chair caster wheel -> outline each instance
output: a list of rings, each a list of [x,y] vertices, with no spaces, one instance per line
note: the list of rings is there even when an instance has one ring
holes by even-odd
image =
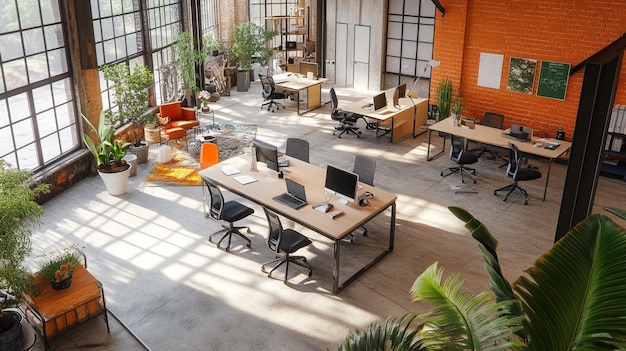
[[[230,247],[228,247],[226,248],[225,249],[226,252],[230,252]]]
[[[312,272],[309,272],[308,276],[311,277],[312,277]]]
[[[495,196],[497,196],[497,192],[495,190],[493,194]]]
[[[246,245],[249,249],[251,247],[251,243],[249,243]]]
[[[476,180],[474,180],[473,183],[476,184]]]
[[[441,171],[440,176],[443,176],[443,172],[442,173]]]
[[[305,258],[303,258],[303,262],[307,262],[307,259]]]

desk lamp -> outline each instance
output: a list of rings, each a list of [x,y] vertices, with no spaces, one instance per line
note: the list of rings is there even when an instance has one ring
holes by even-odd
[[[417,84],[421,77],[425,74],[428,67],[435,67],[439,66],[440,62],[436,60],[430,59],[427,63],[424,67],[424,68],[423,72],[419,75],[418,75],[408,92],[407,96],[411,98],[412,98],[411,93],[412,93],[414,88],[417,87]]]

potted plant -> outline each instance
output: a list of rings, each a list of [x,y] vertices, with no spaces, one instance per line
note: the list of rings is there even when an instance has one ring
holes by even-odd
[[[451,81],[448,77],[439,82],[437,89],[437,97],[438,117],[437,121],[442,120],[450,116],[450,110],[453,93],[453,86]]]
[[[194,47],[193,38],[189,32],[179,32],[177,41],[173,47],[175,51],[175,64],[179,70],[183,81],[183,87],[185,91],[185,95],[182,99],[182,106],[189,107],[197,107],[196,94],[197,85],[196,78],[196,65],[203,63],[205,54]]]
[[[254,23],[248,22],[233,27],[233,43],[231,52],[238,68],[237,83],[237,91],[248,91],[249,87],[251,71],[253,70],[252,64],[256,61],[265,65],[274,52],[267,46],[267,42],[274,37],[277,33],[268,30]]]
[[[466,223],[466,227],[477,241],[484,257],[484,264],[489,277],[489,285],[495,296],[495,302],[487,292],[476,295],[460,290],[463,283],[456,274],[443,280],[443,271],[435,263],[417,278],[411,290],[413,301],[429,301],[432,307],[426,314],[416,315],[410,313],[399,319],[390,318],[383,324],[376,322],[366,329],[349,334],[344,345],[339,345],[339,350],[424,350],[436,349],[457,350],[622,350],[626,348],[626,297],[623,293],[623,283],[626,279],[626,257],[623,253],[626,248],[626,230],[604,215],[591,215],[573,228],[549,250],[539,257],[529,269],[511,285],[503,275],[496,251],[497,242],[484,225],[465,210],[455,207],[449,207],[452,213]],[[626,211],[612,208],[606,210],[626,220]]]
[[[458,125],[461,118],[461,112],[463,111],[464,107],[464,102],[462,97],[457,97],[452,103],[450,109],[451,113],[451,117],[453,117],[453,122],[452,122],[454,125]]]
[[[210,112],[210,108],[208,105],[209,99],[211,98],[211,94],[207,91],[203,90],[198,94],[198,98],[201,104],[201,108],[202,112]]]
[[[218,56],[221,49],[221,47],[220,43],[214,36],[210,34],[203,36],[203,51],[208,55],[214,56]]]
[[[146,123],[152,123],[156,121],[154,116],[146,112],[149,107],[149,96],[148,89],[154,82],[153,74],[146,66],[140,65],[135,65],[132,69],[124,63],[119,64],[102,66],[100,69],[104,74],[104,78],[112,83],[113,98],[117,106],[115,109],[110,109],[105,112],[106,120],[109,125],[120,125],[126,123],[130,123],[130,127],[133,137],[132,144],[129,148],[129,152],[136,155],[138,164],[147,162],[148,156],[148,144],[141,141],[141,136],[139,132],[143,128]]]
[[[101,113],[97,130],[93,125],[84,115],[82,116],[91,131],[95,134],[93,139],[86,133],[82,136],[87,147],[93,154],[98,172],[103,180],[108,192],[112,195],[121,195],[127,191],[127,183],[131,166],[123,159],[126,153],[126,149],[131,143],[115,139],[115,135],[116,129],[110,126],[105,124],[105,119],[104,112]]]
[[[72,274],[76,267],[78,265],[83,254],[76,245],[71,245],[69,246],[57,251],[50,255],[43,255],[43,257],[38,274],[42,280],[42,283],[50,283],[53,289],[58,290],[62,290],[70,287],[72,280]]]
[[[0,350],[6,350],[11,351],[22,350],[24,339],[21,322],[21,314],[6,308],[17,304],[23,295],[31,291],[33,279],[32,274],[24,265],[24,261],[31,251],[31,229],[38,224],[44,209],[35,200],[41,195],[47,192],[49,188],[48,184],[33,185],[30,172],[14,168],[4,160],[0,160],[0,320]]]

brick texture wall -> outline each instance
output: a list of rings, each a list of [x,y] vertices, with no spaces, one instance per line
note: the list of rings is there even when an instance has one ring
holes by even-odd
[[[556,129],[561,128],[565,131],[567,140],[571,140],[573,134],[584,70],[579,71],[569,77],[565,100],[559,100],[536,96],[540,62],[547,61],[569,63],[573,67],[623,35],[626,30],[626,2],[622,0],[548,0],[544,1],[500,0],[441,0],[446,12],[444,17],[438,10],[436,19],[434,57],[441,64],[432,70],[431,103],[436,103],[436,89],[441,78],[450,77],[456,91],[465,101],[464,116],[480,118],[487,110],[505,114],[505,129],[512,123],[527,125],[549,137],[555,137]],[[511,57],[537,60],[537,70],[532,95],[506,90],[509,64]],[[504,58],[499,90],[477,86],[480,53],[502,54]],[[626,60],[623,61],[615,103],[626,104]]]

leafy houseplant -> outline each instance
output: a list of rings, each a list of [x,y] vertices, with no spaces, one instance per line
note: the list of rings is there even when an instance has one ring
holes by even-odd
[[[29,171],[25,171],[14,168],[4,160],[0,160],[0,314],[0,348],[5,350],[5,334],[9,334],[17,328],[15,344],[20,344],[17,350],[21,350],[23,339],[19,318],[15,319],[14,313],[2,311],[20,300],[24,294],[31,291],[33,279],[32,275],[24,265],[24,261],[31,251],[31,229],[38,224],[44,209],[35,200],[42,194],[48,192],[49,186],[45,184],[31,186],[31,175]]]
[[[179,32],[177,41],[173,47],[175,51],[175,64],[179,71],[183,81],[183,87],[185,90],[184,106],[191,107],[196,106],[195,91],[197,89],[196,74],[196,65],[203,63],[206,54],[200,51],[195,48],[192,35],[188,32]]]
[[[464,109],[464,107],[465,107],[463,98],[459,97],[458,97],[452,102],[450,112],[458,117],[460,117],[461,113]]]
[[[218,55],[221,48],[220,42],[213,36],[213,35],[209,34],[203,37],[203,51],[207,54],[211,54],[212,56],[216,56]]]
[[[444,78],[439,84],[437,88],[437,105],[439,114],[438,117],[438,121],[442,120],[450,116],[450,112],[453,90],[453,86],[451,80],[448,78]]]
[[[44,255],[44,258],[40,266],[39,274],[43,277],[45,282],[50,282],[55,290],[59,290],[64,289],[70,286],[72,274],[78,264],[82,254],[80,250],[74,244],[50,255]]]
[[[254,23],[248,22],[233,27],[233,42],[231,52],[239,71],[248,73],[248,78],[244,75],[238,75],[237,86],[239,91],[247,91],[249,87],[249,72],[253,69],[252,64],[257,62],[265,66],[269,59],[273,54],[273,50],[267,46],[268,41],[273,38],[276,34],[275,32],[266,30],[265,28]],[[240,76],[243,80],[242,82],[239,80]],[[243,87],[240,87],[240,83],[243,83]]]
[[[435,263],[416,279],[411,292],[414,301],[421,300],[432,303],[431,311],[421,315],[409,314],[401,319],[389,319],[385,324],[375,323],[362,332],[350,333],[344,345],[339,345],[339,350],[396,350],[395,345],[408,345],[401,350],[620,350],[626,349],[626,296],[622,293],[626,279],[626,255],[626,230],[604,215],[591,215],[574,227],[548,251],[539,257],[529,269],[511,285],[502,273],[496,251],[497,242],[484,225],[465,210],[455,207],[449,207],[452,213],[466,223],[466,227],[477,241],[485,259],[485,268],[489,276],[489,285],[495,296],[495,303],[486,292],[475,296],[460,290],[462,283],[457,275],[449,277],[442,283],[443,270]],[[626,210],[606,209],[621,218],[626,219]],[[416,325],[418,319],[423,322]]]

